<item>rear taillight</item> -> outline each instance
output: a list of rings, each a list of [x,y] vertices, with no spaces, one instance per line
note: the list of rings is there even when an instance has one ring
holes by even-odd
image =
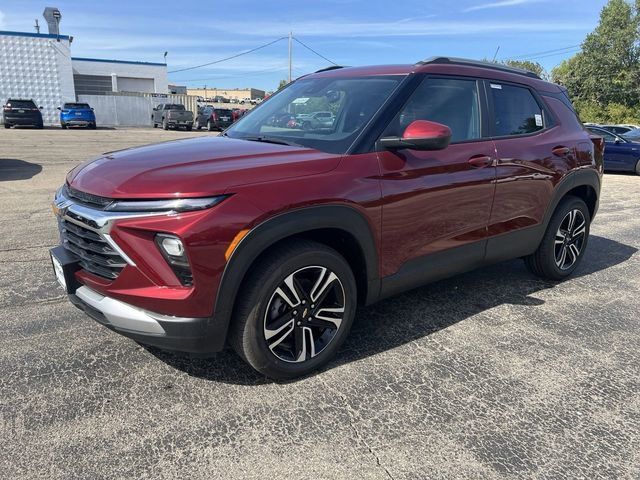
[[[12,110],[11,107],[9,107],[5,106],[3,109],[4,112],[10,112]]]
[[[217,115],[214,111],[211,115],[211,119],[214,121],[217,121],[218,119]]]

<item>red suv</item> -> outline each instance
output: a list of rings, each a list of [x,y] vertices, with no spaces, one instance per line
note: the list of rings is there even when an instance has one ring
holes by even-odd
[[[63,244],[51,250],[55,272],[72,302],[100,323],[144,344],[207,355],[229,344],[255,369],[272,378],[290,378],[308,373],[326,363],[340,347],[351,327],[356,308],[435,280],[519,256],[535,275],[558,281],[574,272],[586,250],[590,224],[598,208],[602,169],[602,141],[584,131],[564,90],[526,71],[462,59],[436,58],[415,64],[324,70],[298,79],[242,118],[219,137],[202,137],[108,153],[73,169],[54,199]],[[274,124],[273,117],[310,115],[314,112],[332,112],[332,120],[307,129]]]

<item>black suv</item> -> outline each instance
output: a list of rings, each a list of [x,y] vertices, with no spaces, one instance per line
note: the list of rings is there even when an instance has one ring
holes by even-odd
[[[4,127],[8,129],[12,126],[19,125],[33,126],[37,128],[43,128],[43,120],[41,112],[42,107],[37,107],[33,100],[15,99],[8,99],[6,103],[3,107],[4,119]]]

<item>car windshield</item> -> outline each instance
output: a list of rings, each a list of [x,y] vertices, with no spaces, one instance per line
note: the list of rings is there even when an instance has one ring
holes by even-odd
[[[297,80],[246,115],[230,128],[226,133],[229,137],[234,138],[295,144],[331,153],[345,153],[376,112],[405,77],[400,75],[344,78],[309,78]],[[318,118],[315,114],[319,112],[330,112],[331,116]]]
[[[86,103],[65,103],[63,107],[65,109],[88,109],[91,107]]]
[[[8,107],[17,108],[36,108],[36,106],[33,101],[27,100],[9,100],[7,104]]]

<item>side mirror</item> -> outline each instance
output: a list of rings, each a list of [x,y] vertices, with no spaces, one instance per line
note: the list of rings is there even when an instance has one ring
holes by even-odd
[[[57,110],[61,110],[61,107],[57,107]]]
[[[44,108],[41,106],[37,107],[41,110]]]
[[[91,108],[91,111],[94,111],[94,108]]]
[[[380,145],[389,150],[411,149],[427,151],[444,149],[450,144],[452,133],[448,126],[435,122],[423,120],[416,120],[409,124],[401,137],[384,137],[379,140]]]
[[[615,138],[614,142],[615,144],[619,144],[621,143],[621,139],[619,138]]]

